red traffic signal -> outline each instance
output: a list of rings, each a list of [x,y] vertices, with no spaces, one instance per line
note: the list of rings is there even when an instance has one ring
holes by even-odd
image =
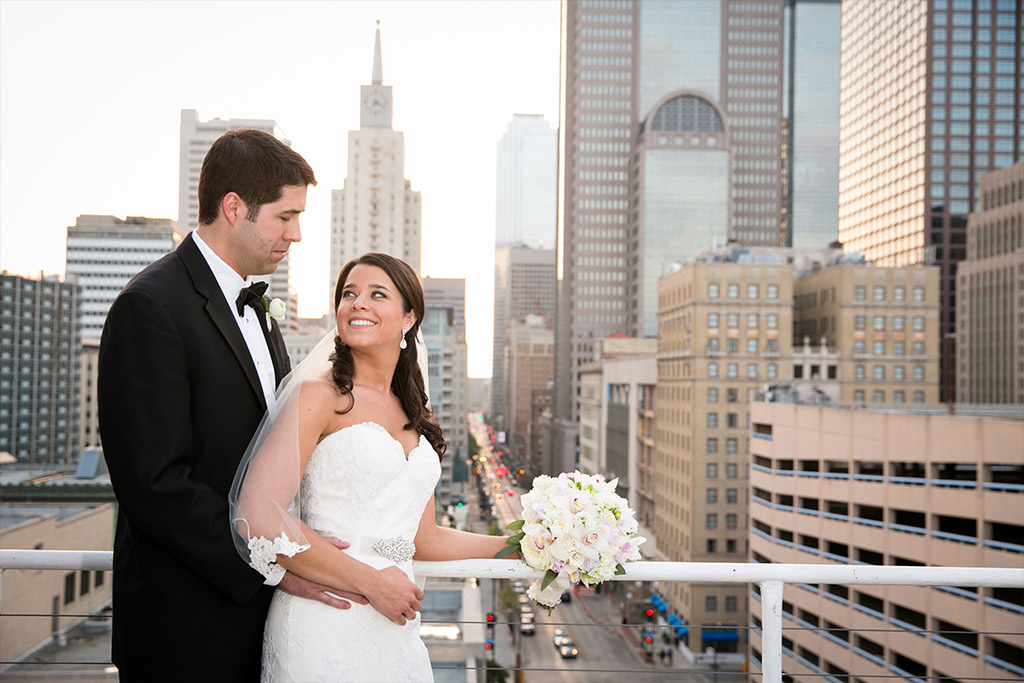
[[[645,643],[650,644],[654,643],[653,642],[653,638],[652,634],[648,633],[649,634],[645,634]]]
[[[652,619],[654,615],[654,610],[651,608],[647,608],[646,611],[646,616],[648,619]]]
[[[489,640],[488,639],[485,643],[485,649],[488,650],[492,650],[494,646],[494,645],[493,641]]]
[[[486,616],[486,620],[488,624],[490,624],[494,623],[495,619],[495,615],[492,613],[488,613]]]

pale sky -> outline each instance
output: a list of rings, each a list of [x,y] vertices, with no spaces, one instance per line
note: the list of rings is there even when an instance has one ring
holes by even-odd
[[[177,218],[180,109],[196,109],[201,120],[239,118],[274,119],[315,171],[319,185],[310,189],[302,222],[303,241],[292,249],[293,281],[299,289],[301,316],[321,315],[327,309],[330,190],[343,187],[347,165],[347,131],[359,127],[359,86],[370,82],[376,19],[381,20],[384,84],[394,86],[394,128],[406,134],[406,176],[423,195],[423,275],[466,278],[470,377],[490,376],[491,364],[496,145],[514,113],[542,114],[554,128],[558,115],[559,6],[557,0],[490,0],[361,2],[241,2],[20,2],[0,0],[0,268],[24,274],[64,272],[66,228],[82,213]]]

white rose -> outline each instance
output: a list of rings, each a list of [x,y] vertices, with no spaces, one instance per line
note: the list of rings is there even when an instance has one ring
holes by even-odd
[[[280,321],[285,318],[286,310],[286,304],[280,298],[275,298],[270,301],[268,308],[268,315],[273,319]]]

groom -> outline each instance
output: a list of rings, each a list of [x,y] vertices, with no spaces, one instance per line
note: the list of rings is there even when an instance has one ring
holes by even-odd
[[[112,657],[123,681],[254,681],[259,680],[263,626],[273,589],[236,553],[229,527],[227,497],[238,463],[289,364],[284,342],[261,291],[248,293],[249,276],[271,274],[300,236],[299,216],[304,210],[308,186],[317,184],[311,168],[302,157],[267,132],[235,129],[215,141],[204,161],[199,180],[199,227],[171,253],[140,272],[113,302],[104,326],[99,354],[98,406],[104,453],[119,506],[114,548]],[[324,588],[286,573],[280,588],[339,607],[348,605],[323,593]]]

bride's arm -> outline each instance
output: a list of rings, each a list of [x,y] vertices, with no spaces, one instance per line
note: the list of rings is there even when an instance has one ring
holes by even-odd
[[[288,572],[336,591],[362,594],[380,612],[402,626],[420,609],[423,594],[397,566],[378,570],[355,559],[338,549],[286,510],[296,491],[303,472],[319,439],[334,424],[337,395],[331,383],[313,380],[302,384],[294,410],[283,411],[246,475],[240,496],[250,538],[276,538],[282,524],[293,529],[301,544],[308,547],[289,554],[277,553],[276,562]],[[298,453],[297,461],[288,453]]]
[[[450,528],[437,526],[435,522],[434,501],[432,497],[427,503],[419,524],[415,540],[416,552],[413,559],[423,561],[439,561],[478,558],[491,559],[499,551],[507,546],[505,536],[496,536],[472,533]],[[518,558],[519,554],[511,554],[509,558]]]

